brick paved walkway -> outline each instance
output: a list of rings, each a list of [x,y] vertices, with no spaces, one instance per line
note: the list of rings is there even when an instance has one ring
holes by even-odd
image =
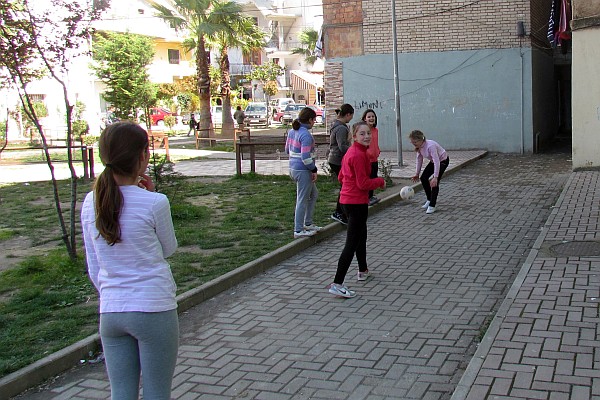
[[[599,395],[598,274],[600,258],[551,256],[550,241],[596,239],[598,224],[599,172],[571,173],[566,154],[531,156],[491,155],[444,179],[437,213],[427,216],[420,208],[422,192],[414,200],[398,203],[370,217],[368,253],[373,280],[357,284],[353,267],[346,280],[359,296],[346,300],[331,297],[324,288],[331,282],[344,239],[343,232],[325,240],[256,277],[189,310],[181,316],[181,346],[173,393],[175,399],[447,399],[453,398],[483,399],[488,398],[587,399]],[[104,399],[110,396],[103,364],[78,367],[39,391],[25,394],[22,399]],[[499,317],[493,320],[479,350],[476,344],[499,308]],[[568,181],[558,207],[552,208]]]
[[[507,399],[546,399],[550,400],[571,399],[577,400],[600,399],[600,195],[600,171],[573,173],[509,294],[500,308],[487,336],[452,400]]]

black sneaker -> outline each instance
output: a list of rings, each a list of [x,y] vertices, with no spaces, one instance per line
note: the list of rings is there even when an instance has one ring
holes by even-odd
[[[346,225],[348,224],[347,217],[339,213],[335,212],[331,215],[331,219],[332,219],[344,225]]]

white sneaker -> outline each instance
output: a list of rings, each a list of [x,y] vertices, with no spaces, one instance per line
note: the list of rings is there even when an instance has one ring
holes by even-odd
[[[434,207],[428,206],[426,212],[426,214],[433,214],[436,210],[436,208]]]
[[[425,202],[421,207],[421,208],[426,209],[429,207],[430,202],[429,200]]]
[[[317,231],[313,231],[301,230],[303,231],[295,232],[294,233],[294,238],[298,238],[309,237],[315,235]]]
[[[359,271],[357,275],[357,280],[360,281],[365,281],[371,277],[371,275],[368,270],[367,271],[361,272]]]
[[[329,293],[330,293],[337,296],[347,298],[351,298],[356,296],[356,292],[349,290],[346,286],[333,283],[332,283],[329,288]]]
[[[304,230],[313,232],[312,231],[316,232],[321,230],[323,228],[318,226],[311,224],[309,225],[304,226]]]

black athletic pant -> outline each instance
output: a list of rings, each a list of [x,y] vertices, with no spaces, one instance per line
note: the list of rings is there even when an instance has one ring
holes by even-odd
[[[339,284],[343,284],[344,280],[355,254],[359,265],[359,271],[363,272],[367,270],[366,252],[367,234],[368,204],[341,204],[348,218],[347,235],[345,245],[338,262],[337,272],[335,276],[334,283]]]
[[[338,194],[335,213],[344,216],[348,217],[347,216],[344,211],[340,203],[340,195],[338,192]],[[329,165],[333,173],[334,173],[337,181],[338,177],[338,176],[341,169],[341,165],[337,165],[335,164],[329,163]]]
[[[449,164],[449,157],[445,160],[440,162],[440,169],[438,179],[438,184],[435,188],[431,188],[429,178],[433,175],[434,171],[434,164],[431,160],[425,168],[420,178],[423,188],[426,194],[427,200],[430,201],[430,206],[435,208],[439,191],[439,187],[442,176]]]
[[[378,177],[378,163],[377,161],[371,163],[371,169],[370,178],[372,178],[373,179]],[[374,191],[372,190],[370,191],[369,192],[369,199],[373,197],[374,195]]]

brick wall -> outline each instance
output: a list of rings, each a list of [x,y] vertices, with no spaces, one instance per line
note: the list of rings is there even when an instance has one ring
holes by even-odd
[[[336,62],[325,62],[324,83],[326,95],[326,129],[328,130],[336,118],[335,109],[340,107],[344,103],[343,82],[343,64]]]
[[[363,54],[363,34],[362,25],[363,19],[362,4],[362,0],[323,0],[323,10],[324,20],[323,24],[324,34],[324,52],[326,58],[334,58],[355,56]]]
[[[473,0],[398,0],[396,4],[398,43],[398,52],[446,51],[491,48],[510,48],[519,46],[519,39],[516,35],[516,22],[520,20],[529,21],[529,1],[501,0],[488,0],[475,2]],[[363,20],[364,54],[390,53],[392,49],[391,0],[362,0]],[[523,46],[529,46],[529,38],[523,38]],[[525,27],[529,34],[529,27]]]

